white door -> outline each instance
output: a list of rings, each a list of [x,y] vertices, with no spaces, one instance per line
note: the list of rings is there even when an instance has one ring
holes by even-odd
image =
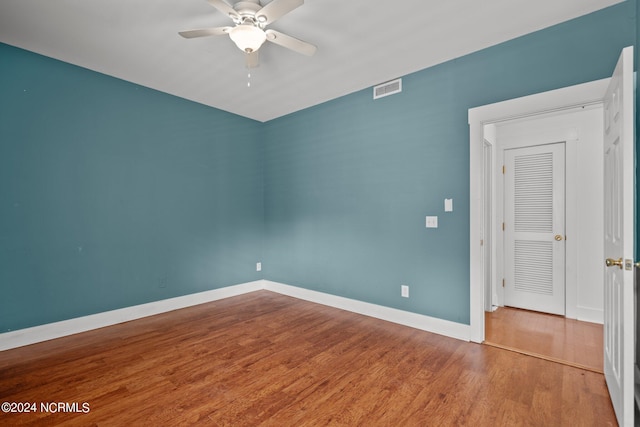
[[[565,142],[504,150],[505,163],[504,178],[504,240],[505,305],[515,307],[563,315],[565,312]]]
[[[634,160],[635,154],[633,64],[633,47],[624,49],[617,64],[604,99],[604,165],[605,229],[604,233],[606,265],[604,281],[604,367],[606,381],[615,412],[620,426],[632,426],[634,422],[634,372],[633,368],[634,320],[634,268],[633,264],[634,226]]]

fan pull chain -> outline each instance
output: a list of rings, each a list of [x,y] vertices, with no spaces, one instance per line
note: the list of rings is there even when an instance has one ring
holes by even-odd
[[[248,72],[248,76],[247,87],[251,87],[251,83],[250,78],[251,78],[251,74],[252,73]]]

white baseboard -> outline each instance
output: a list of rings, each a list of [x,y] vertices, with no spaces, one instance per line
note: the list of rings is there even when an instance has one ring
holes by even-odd
[[[364,315],[469,342],[470,326],[401,310],[342,297],[270,281],[259,280],[256,281],[148,303],[71,319],[32,327],[0,334],[0,351],[6,350],[66,336],[171,311],[235,296],[259,290],[267,290],[300,299]]]
[[[368,316],[441,335],[462,340],[469,341],[470,333],[470,326],[415,313],[369,303],[329,294],[265,280],[264,289],[297,298]]]
[[[71,319],[8,332],[0,334],[0,351],[23,346],[108,326],[179,309],[263,289],[263,280],[241,284],[212,290],[148,303]]]
[[[575,310],[577,320],[588,322],[603,324],[604,322],[604,313],[602,309],[595,309],[586,307],[582,307],[578,306]]]

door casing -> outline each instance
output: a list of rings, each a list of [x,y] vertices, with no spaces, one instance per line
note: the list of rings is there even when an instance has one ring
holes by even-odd
[[[485,144],[491,138],[485,138],[485,129],[491,129],[490,125],[514,119],[594,105],[600,105],[610,78],[569,87],[470,109],[468,114],[470,129],[470,340],[479,343],[484,341],[485,276],[484,267],[485,251],[489,249],[484,244],[484,218],[486,214],[483,191],[484,187]]]

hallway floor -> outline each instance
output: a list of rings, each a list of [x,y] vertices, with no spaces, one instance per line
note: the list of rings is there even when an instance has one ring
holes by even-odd
[[[485,344],[514,351],[573,366],[601,373],[603,372],[603,325],[571,319],[567,319],[561,316],[507,307],[501,307],[493,312],[485,312]]]

